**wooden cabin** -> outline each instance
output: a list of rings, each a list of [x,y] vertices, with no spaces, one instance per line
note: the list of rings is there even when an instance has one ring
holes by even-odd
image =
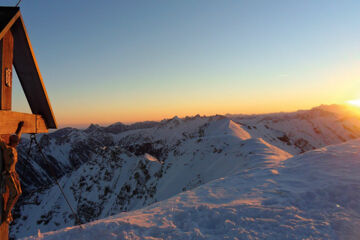
[[[6,142],[11,134],[14,134],[20,121],[24,121],[22,133],[43,133],[48,132],[48,129],[53,129],[57,128],[57,124],[50,103],[38,66],[20,11],[19,7],[0,7],[0,89],[0,137]],[[12,87],[13,65],[16,72],[30,107],[32,114],[15,112],[12,111]],[[9,232],[9,225],[5,222],[1,222],[0,229],[0,240],[7,240]],[[2,154],[0,154],[0,172],[2,172],[3,161],[2,160]],[[2,196],[0,196],[0,209],[3,209]]]

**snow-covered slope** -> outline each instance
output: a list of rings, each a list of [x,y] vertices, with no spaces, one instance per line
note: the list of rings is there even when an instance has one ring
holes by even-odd
[[[238,169],[235,173],[209,182],[194,189],[179,194],[169,199],[154,204],[139,210],[124,213],[83,225],[83,228],[77,227],[71,227],[59,231],[42,234],[25,239],[46,239],[50,240],[83,239],[194,239],[359,239],[360,233],[360,140],[354,140],[349,142],[312,151],[286,160],[276,159],[262,159],[268,163],[261,164],[253,168]]]
[[[338,110],[321,107],[306,111],[268,115],[238,116],[189,117],[182,119],[176,117],[156,123],[150,122],[135,124],[129,126],[118,123],[107,127],[92,125],[87,130],[63,129],[41,137],[41,142],[48,157],[53,163],[60,182],[83,223],[107,217],[125,211],[132,211],[169,198],[184,191],[190,190],[217,179],[226,178],[242,171],[252,171],[252,169],[270,169],[296,154],[331,144],[343,142],[360,136],[359,119],[352,115],[339,114]],[[24,165],[19,165],[20,176],[26,180],[24,186],[28,193],[21,200],[15,213],[16,219],[11,229],[13,236],[22,237],[37,233],[38,229],[43,232],[74,225],[74,218],[56,186],[50,185],[49,166],[43,163],[35,151],[35,161],[23,161]],[[24,158],[27,148],[24,141],[23,149],[19,149],[20,157]],[[39,186],[43,186],[40,191],[29,193]]]
[[[228,116],[232,119],[246,128],[246,129],[252,137],[260,137],[272,144],[292,154],[297,154],[321,147],[346,141],[352,139],[358,138],[360,130],[359,117],[357,114],[352,114],[352,112],[348,112],[345,106],[332,105],[328,106],[322,106],[308,110],[302,110],[291,113],[280,113],[261,115],[243,116]]]
[[[243,168],[250,168],[289,158],[291,155],[269,144],[260,138],[248,138],[251,136],[237,124],[226,118],[221,118],[210,122],[201,137],[189,137],[184,141],[178,140],[179,136],[183,137],[186,128],[189,135],[198,134],[198,127],[193,128],[194,122],[190,121],[174,129],[172,123],[156,130],[158,136],[164,137],[168,143],[173,142],[174,145],[166,145],[166,159],[160,160],[147,152],[133,153],[121,145],[103,148],[93,159],[87,161],[69,175],[62,178],[60,182],[74,207],[79,215],[82,222],[86,222],[105,217],[124,211],[134,210],[161,200],[166,199],[178,193],[198,186],[212,180],[230,175]],[[57,187],[53,186],[45,191],[32,195],[27,200],[28,204],[21,205],[22,218],[18,219],[15,228],[19,236],[24,236],[35,233],[34,222],[44,231],[56,229],[60,226],[69,226],[73,225],[74,220]],[[122,144],[128,141],[134,141],[132,139],[121,140]],[[209,119],[199,119],[200,123]],[[128,134],[127,138],[134,137]]]

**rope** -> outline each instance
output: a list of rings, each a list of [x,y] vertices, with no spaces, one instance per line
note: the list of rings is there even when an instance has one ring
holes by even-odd
[[[42,157],[45,162],[49,165],[50,173],[55,181],[65,200],[70,209],[72,213],[75,218],[75,224],[80,226],[82,229],[81,223],[82,225],[82,223],[79,217],[72,207],[70,203],[58,181],[54,171],[50,163],[43,152],[41,147],[36,138],[36,134],[34,133],[32,134],[31,135],[31,140],[29,149],[28,154],[29,155],[31,148],[31,147],[33,141],[37,146]]]
[[[19,0],[16,5],[15,7],[18,7],[22,0]]]

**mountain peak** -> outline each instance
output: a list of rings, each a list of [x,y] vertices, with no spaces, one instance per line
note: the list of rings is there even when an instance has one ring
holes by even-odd
[[[88,132],[86,133],[92,132],[98,130],[100,130],[102,127],[100,125],[96,124],[90,124],[89,127],[84,130],[84,132]]]

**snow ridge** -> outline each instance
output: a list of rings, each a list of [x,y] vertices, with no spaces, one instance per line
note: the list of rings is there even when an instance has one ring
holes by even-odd
[[[181,193],[173,197],[138,210],[120,214],[104,219],[85,224],[83,230],[78,227],[73,227],[43,234],[43,237],[30,237],[24,239],[47,239],[51,240],[70,239],[127,239],[357,239],[360,233],[360,204],[358,200],[360,196],[360,140],[355,140],[342,144],[328,147],[313,151],[282,161],[276,166],[272,166],[272,171],[266,166],[240,170],[235,174],[206,183],[192,190]]]
[[[273,187],[284,166],[294,155],[360,137],[359,118],[354,116],[346,116],[321,108],[316,108],[311,110],[284,114],[245,116],[225,116],[175,118],[157,123],[150,122],[129,127],[119,123],[112,125],[110,129],[94,125],[85,130],[71,129],[63,129],[40,138],[47,156],[53,161],[62,185],[82,221],[88,222],[104,218],[123,212],[114,220],[100,220],[87,226],[122,226],[137,229],[134,234],[141,237],[140,231],[152,232],[140,220],[149,218],[149,223],[155,232],[149,236],[161,238],[176,239],[218,239],[225,230],[232,234],[231,226],[237,226],[239,221],[248,223],[233,231],[244,232],[244,238],[255,238],[256,233],[271,238],[279,236],[257,228],[261,226],[270,227],[271,219],[264,218],[261,223],[257,222],[261,214],[273,214],[272,199],[265,200],[273,190],[266,190],[265,186]],[[35,160],[27,162],[33,174],[27,174],[28,168],[26,164],[18,166],[23,175],[29,177],[25,181],[26,196],[17,212],[21,216],[16,219],[11,234],[18,238],[36,234],[39,228],[41,232],[51,231],[64,227],[71,227],[74,223],[74,219],[55,186],[47,187],[51,180],[48,174],[48,166],[44,165],[35,153]],[[301,209],[293,210],[293,204],[279,211],[283,219],[275,224],[291,220],[293,224],[288,225],[289,229],[296,229],[297,236],[307,236],[301,231],[310,232],[307,218],[301,215]],[[201,216],[211,217],[217,210],[219,216],[215,219],[225,227],[219,230],[209,222],[208,230],[213,230],[218,232],[208,232],[199,225],[197,230],[192,229],[185,217],[197,219]],[[156,205],[170,219],[168,223],[169,231],[164,236],[157,232],[163,221],[154,217]],[[314,238],[333,238],[335,233],[330,231],[325,232],[318,230],[327,226],[317,221],[318,235],[313,234]],[[119,238],[131,239],[131,233],[124,230],[121,234],[115,230],[111,233]],[[178,221],[174,222],[175,210],[168,209],[170,202],[178,211]],[[247,220],[236,216],[245,214],[256,214]],[[23,148],[18,151],[24,160],[26,142],[24,142]],[[42,191],[33,192],[41,181],[43,187]],[[222,219],[221,212],[230,214],[228,219]],[[239,206],[239,212],[230,213]],[[191,215],[191,211],[197,212],[201,215]],[[76,235],[81,239],[85,239],[85,235]],[[124,215],[130,219],[125,224]],[[200,205],[188,205],[191,201]],[[183,216],[179,213],[190,211]],[[269,208],[264,207],[264,203],[269,204]],[[95,233],[89,230],[90,237]],[[72,234],[78,230],[73,227]],[[145,216],[143,211],[150,211]],[[197,192],[203,191],[203,196]],[[138,220],[140,225],[135,226]],[[137,219],[137,213],[141,213]]]

